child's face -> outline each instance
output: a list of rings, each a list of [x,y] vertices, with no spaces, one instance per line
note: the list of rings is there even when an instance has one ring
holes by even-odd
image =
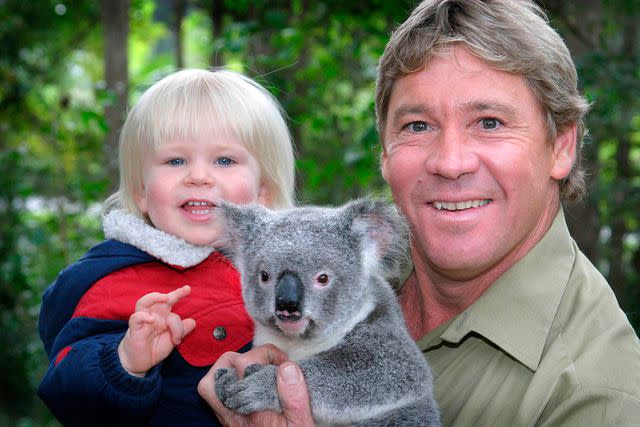
[[[218,201],[222,199],[239,204],[256,202],[265,205],[268,201],[267,189],[261,181],[260,167],[257,160],[236,137],[228,134],[209,133],[185,140],[173,139],[158,147],[149,158],[145,160],[143,168],[143,187],[136,197],[136,204],[143,214],[147,215],[155,227],[197,245],[207,245],[215,242],[221,234],[219,229],[213,222]]]

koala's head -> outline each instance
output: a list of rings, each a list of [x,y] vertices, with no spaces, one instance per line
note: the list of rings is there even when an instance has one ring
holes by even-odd
[[[352,202],[339,208],[303,207],[280,211],[270,211],[258,205],[242,206],[222,203],[219,211],[228,235],[224,247],[241,274],[243,296],[247,310],[258,325],[272,328],[289,337],[316,338],[331,334],[357,312],[365,298],[372,275],[379,275],[391,279],[408,260],[408,227],[393,205],[384,202],[364,199]]]

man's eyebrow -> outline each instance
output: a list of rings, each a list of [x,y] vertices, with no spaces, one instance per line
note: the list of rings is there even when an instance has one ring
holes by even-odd
[[[422,114],[427,113],[432,109],[424,104],[405,104],[400,106],[393,111],[392,120],[397,121],[403,117],[409,115],[418,115]]]
[[[460,109],[464,111],[476,112],[493,111],[504,114],[509,117],[515,117],[517,114],[517,110],[512,106],[508,104],[498,101],[471,101],[460,105]]]

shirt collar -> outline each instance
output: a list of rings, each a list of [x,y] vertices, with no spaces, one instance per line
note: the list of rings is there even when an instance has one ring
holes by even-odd
[[[523,258],[497,280],[477,301],[451,321],[428,334],[420,343],[436,344],[434,335],[438,335],[442,340],[457,344],[471,332],[477,333],[493,343],[533,371],[537,369],[549,333],[567,283],[575,258],[575,250],[561,208],[546,235]]]

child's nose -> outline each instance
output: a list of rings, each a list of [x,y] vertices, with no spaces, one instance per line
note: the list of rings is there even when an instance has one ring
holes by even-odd
[[[187,177],[187,183],[195,185],[211,185],[215,182],[211,168],[204,165],[196,164],[192,164],[190,168]]]

